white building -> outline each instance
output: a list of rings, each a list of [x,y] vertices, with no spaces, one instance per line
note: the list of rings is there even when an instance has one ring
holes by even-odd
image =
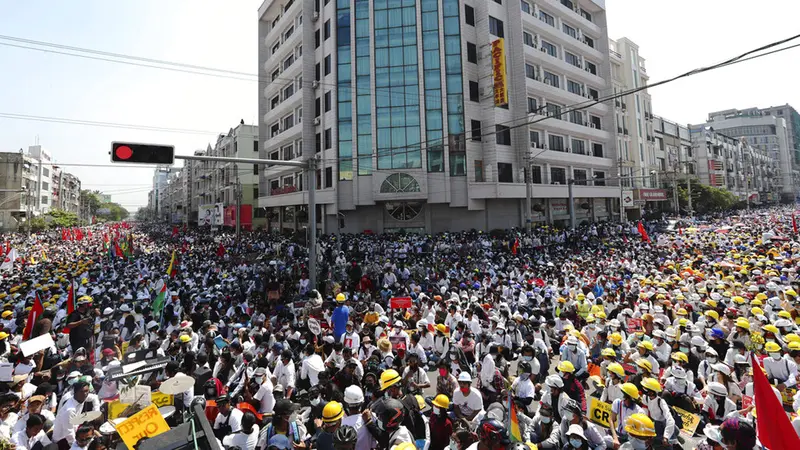
[[[532,220],[567,224],[569,215],[567,182],[573,178],[578,222],[617,217],[619,190],[600,180],[617,176],[614,106],[603,102],[579,111],[569,111],[570,106],[612,93],[604,0],[483,1],[475,0],[356,0],[350,1],[266,0],[259,10],[259,105],[261,157],[288,159],[319,157],[318,183],[319,225],[323,232],[372,230],[378,232],[400,229],[432,232],[449,230],[506,228],[525,225],[525,167],[532,166]],[[261,173],[259,203],[274,216],[273,228],[299,229],[303,222],[296,213],[307,205],[306,179],[301,170],[275,166]],[[504,38],[507,105],[495,107],[492,48],[496,40]]]

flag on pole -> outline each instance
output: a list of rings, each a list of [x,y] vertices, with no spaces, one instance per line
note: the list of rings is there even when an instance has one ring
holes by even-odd
[[[511,394],[509,393],[508,399],[509,405],[509,418],[510,422],[509,433],[509,437],[512,442],[523,442],[520,430],[518,417],[516,405],[513,403]]]
[[[34,326],[36,322],[43,312],[43,306],[38,293],[36,291],[34,303],[31,310],[28,315],[27,321],[23,333],[23,341],[28,340],[31,336]]]
[[[122,258],[124,257],[124,254],[117,240],[114,243],[114,250],[115,256]]]
[[[67,310],[67,315],[71,314],[76,308],[77,292],[77,288],[75,278],[70,282],[69,291],[68,289]]]
[[[179,230],[178,226],[173,226],[172,233],[172,237],[178,236]]]
[[[221,258],[222,257],[226,254],[225,253],[226,250],[222,243],[220,243],[217,250],[216,255]]]
[[[166,283],[162,280],[159,280],[156,289],[157,295],[153,302],[152,306],[153,312],[155,316],[160,317],[164,306],[166,301],[167,291]]]
[[[768,418],[768,420],[757,420],[757,435],[762,445],[771,450],[785,450],[800,449],[800,440],[779,399],[774,393],[770,384],[753,354],[751,354],[751,363],[753,370],[754,401],[759,418]]]
[[[513,255],[517,255],[519,244],[519,239],[515,239],[515,240],[512,246],[512,253]]]
[[[17,250],[13,247],[5,256],[3,261],[0,265],[0,271],[10,271],[13,267],[14,262],[17,258]]]
[[[646,242],[650,242],[650,239],[648,234],[641,221],[639,221],[637,227],[637,229],[640,234],[642,238],[642,241]]]
[[[793,213],[792,216],[792,223],[793,231],[796,235],[798,232],[798,227],[796,219],[796,217]]]
[[[173,250],[170,263],[167,271],[167,275],[171,278],[175,276],[176,274],[177,269],[176,258],[176,252],[177,251]]]

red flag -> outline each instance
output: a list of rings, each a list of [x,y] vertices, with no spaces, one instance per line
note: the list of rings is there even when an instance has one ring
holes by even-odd
[[[408,308],[412,308],[412,301],[411,297],[392,297],[390,300],[390,307],[394,309]]]
[[[216,253],[218,257],[223,257],[225,253],[226,250],[222,243],[220,243]]]
[[[35,295],[35,300],[31,310],[28,315],[26,325],[24,329],[23,336],[23,341],[28,340],[31,336],[34,325],[43,312],[43,306],[37,291]]]
[[[627,243],[629,242],[627,236],[627,234],[623,234],[623,239],[624,243],[628,244]]]
[[[67,314],[71,314],[75,310],[76,304],[76,296],[77,292],[75,284],[75,280],[73,279],[70,284],[68,293],[67,306]]]
[[[515,239],[511,251],[512,249],[512,254],[515,255],[517,254],[519,244],[519,240],[517,239]]]
[[[114,244],[114,249],[116,256],[121,258],[124,257],[123,251],[122,250],[117,241],[115,241]]]
[[[757,420],[757,427],[758,438],[763,446],[772,450],[789,450],[800,449],[800,439],[794,429],[780,401],[773,391],[765,375],[751,353],[751,363],[753,370],[753,380],[755,403],[759,418],[768,418],[768,420]]]
[[[640,234],[642,238],[642,241],[646,242],[650,242],[650,238],[641,221],[639,221],[637,228],[637,229]]]
[[[794,233],[797,234],[798,232],[798,228],[795,215],[793,213],[792,215],[792,224]]]
[[[172,233],[172,237],[174,237],[178,235],[179,230],[177,226],[173,226]]]

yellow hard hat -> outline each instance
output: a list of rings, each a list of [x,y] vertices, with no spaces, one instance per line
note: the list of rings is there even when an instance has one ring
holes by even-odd
[[[780,311],[779,311],[777,315],[782,318],[789,319],[791,319],[791,313],[787,312],[789,311],[782,310]]]
[[[621,389],[624,393],[630,397],[635,400],[638,400],[639,396],[639,392],[637,388],[634,384],[630,383],[623,383],[621,387]]]
[[[346,299],[345,295],[343,293],[339,293],[338,295],[337,293],[336,300],[338,302],[344,302]]]
[[[612,333],[612,334],[608,336],[608,338],[612,345],[618,346],[622,344],[622,336],[618,333]]]
[[[688,357],[685,353],[681,352],[674,352],[671,356],[673,360],[680,361],[687,363],[688,363]]]
[[[616,357],[616,352],[611,348],[605,348],[601,350],[601,356],[605,356]]]
[[[436,396],[432,402],[433,405],[445,410],[449,408],[450,402],[449,398],[445,395],[444,394],[440,394]]]
[[[643,341],[638,344],[638,345],[639,348],[643,348],[649,351],[653,351],[654,347],[651,341]]]
[[[436,327],[437,331],[444,333],[447,331],[447,327],[443,324],[437,324]]]
[[[689,314],[685,308],[679,308],[678,312],[677,310],[677,315],[685,316]]]
[[[655,437],[656,435],[655,426],[653,420],[648,417],[646,414],[636,413],[630,416],[627,420],[624,428],[627,433],[636,437],[647,438]]]
[[[652,363],[646,359],[643,358],[639,358],[641,359],[636,360],[636,365],[640,367],[647,370],[647,371],[652,372]]]
[[[796,335],[798,334],[791,333],[784,336],[784,340],[787,342],[800,342],[800,336]]]
[[[750,329],[750,324],[748,320],[742,317],[736,319],[735,326],[739,327],[749,331]]]
[[[761,300],[755,299],[750,302],[751,307],[752,306],[763,306],[763,302]]]
[[[710,317],[718,321],[719,320],[719,316],[718,312],[713,310],[709,310],[704,313],[705,316]]]
[[[604,311],[600,311],[596,313],[595,312],[595,317],[598,318],[602,319],[606,319],[607,317],[606,313]]]
[[[179,339],[181,343],[187,343],[191,341],[191,337],[189,335],[185,334],[184,334],[180,336]]]
[[[13,314],[13,312],[11,311],[3,311],[1,315],[0,316],[4,319],[6,319],[12,316]]]
[[[415,444],[411,442],[403,442],[398,444],[391,447],[390,450],[416,450],[416,447],[417,448]]]
[[[788,347],[790,351],[800,350],[800,342],[796,341],[794,341],[788,343]]]
[[[755,299],[763,301],[768,299],[767,295],[762,292],[761,292],[756,295]]]
[[[621,364],[617,363],[610,363],[607,367],[608,372],[614,373],[618,375],[621,379],[625,377],[625,373],[624,369]]]
[[[575,297],[579,300],[584,300],[585,298],[585,296],[582,292],[580,293]]]
[[[752,315],[763,315],[763,311],[761,308],[757,307],[753,307],[750,312],[751,312]]]
[[[796,297],[798,294],[793,289],[789,289],[785,291],[786,296],[787,295],[794,296]]]
[[[575,368],[572,362],[568,361],[562,361],[557,365],[557,370],[561,372],[573,373],[575,370]]]
[[[336,401],[332,401],[327,403],[323,409],[322,414],[322,418],[323,422],[328,423],[334,422],[340,420],[344,415],[344,410],[342,404]]]
[[[771,353],[780,352],[780,347],[777,343],[773,342],[770,341],[765,344],[765,348],[766,352]]]
[[[662,388],[659,382],[655,378],[644,377],[641,381],[641,385],[643,389],[646,389],[655,392],[661,392]]]
[[[776,326],[772,324],[768,324],[763,327],[762,330],[766,332],[770,332],[774,334],[778,334],[779,331],[778,330]]]
[[[387,369],[382,372],[380,378],[380,386],[381,390],[385,390],[387,388],[397,383],[401,380],[400,374],[396,370],[392,369]]]
[[[8,333],[4,331],[0,331],[0,341],[7,339],[9,336],[9,334]]]
[[[679,319],[679,326],[683,327],[687,326],[689,322],[688,319],[684,318],[680,318],[682,319]]]

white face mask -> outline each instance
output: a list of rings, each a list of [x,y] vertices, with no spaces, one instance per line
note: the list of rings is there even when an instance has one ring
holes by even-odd
[[[552,420],[552,418],[548,416],[542,416],[541,419],[542,423],[549,424]]]
[[[434,406],[433,408],[432,406],[432,411],[434,415],[439,415],[440,413],[440,408]]]
[[[775,360],[779,360],[781,358],[781,354],[779,353],[769,353],[769,356]]]
[[[632,436],[629,437],[629,441],[634,450],[646,450],[648,446],[646,441],[641,440],[636,438]]]
[[[573,417],[573,413],[569,412],[567,412],[563,414],[562,417],[563,420],[572,421]]]
[[[319,405],[321,400],[319,399],[321,398],[317,397],[315,398],[310,400],[310,404],[313,406],[315,406]]]

